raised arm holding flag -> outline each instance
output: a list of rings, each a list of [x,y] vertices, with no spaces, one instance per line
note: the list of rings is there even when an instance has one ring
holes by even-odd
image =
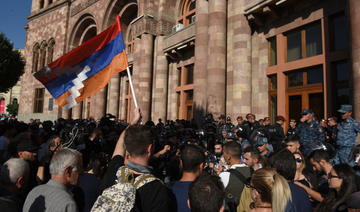
[[[127,70],[130,85],[135,106],[138,107],[128,65],[124,43],[120,25],[120,19],[118,15],[117,20],[114,24],[98,35],[87,41],[34,74],[34,77],[38,79],[44,85],[60,106],[67,110],[94,94],[106,86],[112,77],[122,71]]]

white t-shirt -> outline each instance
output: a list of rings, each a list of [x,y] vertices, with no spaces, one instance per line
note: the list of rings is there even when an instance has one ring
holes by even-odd
[[[224,171],[226,172],[221,172],[219,175],[224,186],[224,188],[226,188],[229,182],[230,174],[230,172]],[[235,164],[231,166],[230,169],[234,169],[238,167],[247,167],[247,165],[245,164]]]

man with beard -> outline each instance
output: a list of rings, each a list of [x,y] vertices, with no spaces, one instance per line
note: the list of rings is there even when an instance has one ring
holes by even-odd
[[[319,179],[318,180],[317,191],[323,196],[324,196],[328,193],[329,189],[328,180],[328,175],[333,167],[331,163],[330,164],[330,159],[328,153],[324,150],[314,150],[309,157],[310,163],[313,167],[313,170],[318,172]]]

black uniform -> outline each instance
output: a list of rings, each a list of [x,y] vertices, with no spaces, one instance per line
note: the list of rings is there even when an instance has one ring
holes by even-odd
[[[273,145],[274,151],[276,151],[280,150],[282,145],[285,138],[284,131],[281,125],[277,123],[276,123],[272,125],[268,128],[269,143]]]

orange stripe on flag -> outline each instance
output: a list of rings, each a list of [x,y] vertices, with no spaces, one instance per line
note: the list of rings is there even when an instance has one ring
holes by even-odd
[[[83,88],[79,90],[79,91],[81,95],[80,96],[76,98],[76,102],[80,102],[89,97],[100,90],[105,87],[108,82],[110,81],[111,77],[120,72],[125,70],[128,66],[125,50],[123,52],[115,56],[110,64],[102,70],[97,73],[83,82],[84,86]],[[69,91],[66,92],[56,99],[60,106],[63,106],[67,104],[66,98],[71,95]]]

